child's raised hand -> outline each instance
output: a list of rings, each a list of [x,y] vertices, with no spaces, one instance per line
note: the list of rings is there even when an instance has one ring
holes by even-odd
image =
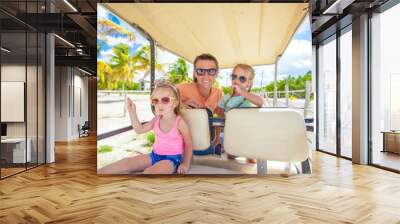
[[[127,107],[128,111],[135,111],[136,110],[136,106],[134,102],[128,97],[127,100]]]
[[[188,172],[189,168],[189,164],[181,163],[178,168],[177,171],[177,173],[182,174],[186,174]]]
[[[237,94],[238,95],[243,96],[243,92],[244,93],[242,89],[237,85],[234,85],[232,86],[233,90],[233,94]]]

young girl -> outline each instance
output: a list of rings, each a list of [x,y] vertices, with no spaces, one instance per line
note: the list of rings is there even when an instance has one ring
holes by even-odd
[[[232,94],[224,95],[218,106],[216,110],[217,115],[222,116],[231,109],[241,107],[251,107],[254,105],[260,107],[263,105],[264,101],[261,97],[257,95],[250,92],[252,86],[255,73],[252,67],[248,65],[244,64],[237,64],[234,68],[231,75],[232,85]],[[229,154],[227,158],[234,159],[235,157]],[[253,159],[248,159],[248,161],[253,163],[256,161]],[[217,137],[217,144],[219,144],[219,140]]]
[[[126,158],[106,166],[98,170],[99,173],[115,173],[141,171],[145,174],[171,174],[176,172],[182,174],[187,173],[189,169],[192,155],[192,144],[191,135],[187,123],[181,118],[179,110],[180,104],[179,93],[176,87],[170,84],[164,83],[160,83],[155,88],[151,96],[151,103],[154,107],[156,116],[150,122],[143,124],[139,121],[136,111],[136,106],[129,97],[127,107],[133,127],[136,133],[145,133],[153,129],[156,137],[153,146],[153,150],[150,154],[140,155],[134,157]]]

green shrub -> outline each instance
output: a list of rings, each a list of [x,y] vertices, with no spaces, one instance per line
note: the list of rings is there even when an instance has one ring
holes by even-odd
[[[152,145],[155,141],[155,133],[153,132],[149,132],[151,133],[148,133],[146,138],[148,142],[152,143]]]
[[[112,151],[112,147],[108,145],[103,145],[99,147],[98,150],[99,153],[104,153],[111,152]]]
[[[289,75],[286,81],[286,79],[277,80],[277,91],[285,91],[285,87],[287,81],[288,83],[289,89],[290,91],[295,90],[305,90],[306,86],[306,81],[311,81],[312,79],[311,71],[309,71],[303,75],[298,76],[296,77]],[[273,92],[274,90],[274,83],[272,80],[270,83],[263,87],[265,92]],[[305,92],[300,92],[302,93],[297,93],[299,99],[300,98],[305,98]],[[253,89],[253,91],[255,90],[259,90],[257,89]]]
[[[223,90],[224,94],[232,94],[232,87],[230,86],[226,87],[223,87]]]
[[[155,140],[155,136],[154,132],[151,132],[147,134],[146,137],[146,144],[145,142],[144,146],[149,147],[150,147],[154,144]]]

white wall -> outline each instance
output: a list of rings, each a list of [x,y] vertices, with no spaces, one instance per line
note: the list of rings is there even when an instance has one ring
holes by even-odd
[[[44,163],[44,144],[45,146],[44,137],[44,127],[45,123],[44,118],[44,88],[42,68],[36,66],[27,66],[19,64],[3,64],[1,67],[1,82],[22,82],[26,83],[26,106],[21,107],[23,114],[26,109],[27,120],[22,122],[7,122],[7,137],[12,138],[24,138],[25,134],[29,140],[32,158],[32,162],[36,162],[37,158],[39,163]],[[8,108],[0,108],[3,112],[12,109]],[[24,94],[23,89],[21,94]],[[2,98],[7,96],[2,95]]]
[[[87,77],[83,77],[79,75],[75,75],[74,80],[74,87],[75,85],[74,92],[75,96],[73,96],[75,100],[75,104],[74,109],[75,113],[73,113],[72,125],[73,129],[71,130],[71,134],[76,137],[78,137],[79,133],[77,128],[78,124],[83,125],[85,121],[88,121],[88,79]]]
[[[78,124],[83,125],[88,119],[88,78],[82,75],[85,75],[75,68],[69,67],[56,67],[56,78],[55,109],[55,120],[56,126],[55,141],[68,141],[79,138],[78,128]]]
[[[56,67],[55,70],[55,141],[68,141],[68,120],[69,114],[68,110],[69,104],[68,102],[69,98],[68,94],[69,90],[70,77],[68,71],[70,70],[66,67]]]
[[[25,68],[26,70],[25,65],[2,65],[1,68],[1,81],[16,81],[25,82],[25,75],[26,73]],[[7,123],[7,136],[10,137],[25,137],[25,123],[23,122],[10,122],[12,123]],[[1,108],[1,110],[5,110],[8,108]]]
[[[33,73],[33,71],[36,75],[36,67],[31,66],[25,67],[25,65],[2,65],[1,70],[1,81],[11,81],[26,82],[25,77],[27,68],[29,83],[29,87],[35,86],[35,88],[27,88],[27,100],[28,106],[36,108],[37,103],[36,101],[36,80],[32,80],[29,75]],[[25,122],[8,122],[7,129],[7,135],[10,137],[25,137]],[[32,113],[29,109],[27,114],[28,122],[36,122],[37,117],[36,113]],[[7,108],[2,108],[2,110],[7,110]],[[32,126],[28,124],[28,129]],[[29,132],[28,135],[29,138]],[[36,125],[35,128],[36,130]]]

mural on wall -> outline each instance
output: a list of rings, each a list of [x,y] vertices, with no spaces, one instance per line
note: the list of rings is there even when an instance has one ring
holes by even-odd
[[[136,4],[109,3],[98,4],[97,63],[97,74],[98,174],[242,174],[271,173],[310,173],[308,138],[312,139],[312,130],[306,133],[305,120],[313,120],[314,114],[313,110],[314,96],[312,87],[311,60],[311,33],[308,15],[308,4],[274,4],[270,3],[250,4],[156,4]],[[288,30],[278,29],[272,32],[260,27],[260,22],[274,28],[278,22]],[[201,19],[195,13],[200,9],[211,18]],[[224,16],[234,20],[242,19],[236,24],[228,23]],[[289,13],[290,17],[282,18],[282,12]],[[178,21],[170,15],[178,15],[182,20]],[[295,166],[287,166],[287,161],[292,161]],[[152,15],[152,21],[146,19],[145,15]],[[295,130],[282,136],[289,129]],[[270,14],[267,18],[261,14]],[[278,157],[276,151],[282,152]]]

